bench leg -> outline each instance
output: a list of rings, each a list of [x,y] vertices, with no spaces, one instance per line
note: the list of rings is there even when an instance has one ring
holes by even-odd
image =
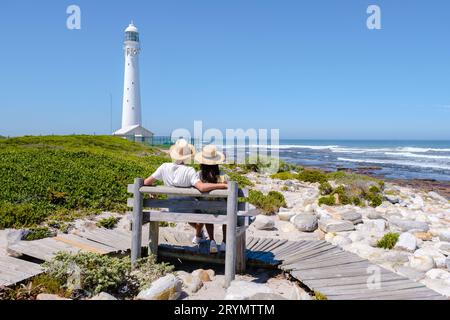
[[[143,198],[140,189],[143,185],[143,179],[139,178],[136,178],[134,184],[133,210],[132,217],[132,232],[131,255],[131,260],[133,264],[141,257],[142,243],[142,231],[143,209]]]
[[[237,251],[236,256],[236,271],[239,275],[245,273],[246,269],[246,227],[244,226],[242,227],[238,227],[236,242]]]
[[[236,265],[236,237],[237,217],[237,213],[238,191],[237,183],[232,181],[228,183],[228,187],[229,195],[227,201],[227,238],[226,242],[225,265],[225,280],[224,287],[228,288],[233,280],[235,279]]]
[[[150,222],[149,225],[149,242],[148,251],[149,255],[153,255],[156,259],[157,257],[158,252],[159,232],[159,222]]]

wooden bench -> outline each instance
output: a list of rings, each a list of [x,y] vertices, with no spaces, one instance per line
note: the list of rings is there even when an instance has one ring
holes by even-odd
[[[235,279],[235,272],[242,273],[246,270],[246,229],[249,224],[249,205],[245,202],[239,202],[239,198],[248,196],[247,190],[239,189],[237,183],[233,181],[229,182],[227,190],[215,190],[208,193],[202,193],[194,188],[178,188],[159,186],[143,186],[143,179],[137,178],[133,184],[128,185],[128,192],[133,194],[133,198],[128,199],[128,206],[133,208],[132,221],[132,233],[131,258],[133,263],[141,256],[142,244],[142,225],[149,222],[149,254],[158,255],[159,221],[172,222],[214,224],[227,225],[225,263],[225,287],[229,286],[231,281]],[[183,197],[180,199],[144,199],[144,194]],[[143,208],[169,208],[175,212],[145,210]],[[214,213],[194,213],[206,210]]]

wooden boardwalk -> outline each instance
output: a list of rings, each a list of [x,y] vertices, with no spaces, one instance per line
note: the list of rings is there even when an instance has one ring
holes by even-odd
[[[253,266],[279,268],[289,274],[312,290],[322,292],[329,300],[352,299],[392,299],[396,300],[413,299],[427,300],[432,299],[439,299],[446,300],[447,298],[428,288],[422,284],[401,276],[375,265],[353,253],[347,252],[340,248],[323,241],[290,241],[277,239],[255,238],[249,237],[247,241],[247,251],[248,265]],[[48,261],[59,251],[75,252],[82,251],[105,254],[129,250],[131,243],[131,231],[98,229],[80,231],[75,234],[60,235],[56,237],[33,241],[21,241],[7,248],[11,253],[23,255],[43,261]],[[162,257],[181,258],[206,262],[224,263],[223,255],[210,255],[205,252],[200,252],[186,245],[186,236],[168,234],[161,234],[161,240],[166,243],[160,245],[159,251]],[[0,285],[11,285],[32,277],[42,272],[40,265],[17,258],[0,256]],[[374,267],[379,273],[381,281],[379,287],[369,288],[368,283],[373,275]],[[148,228],[143,228],[143,244],[148,236]]]
[[[375,265],[355,254],[346,251],[325,241],[289,241],[276,239],[250,238],[247,247],[247,255],[249,259],[262,258],[268,262],[278,262],[280,268],[305,285],[313,291],[318,291],[326,296],[330,300],[408,300],[412,299],[425,300],[447,300],[447,298],[419,283]],[[374,271],[378,272],[380,282],[377,287],[372,282]]]

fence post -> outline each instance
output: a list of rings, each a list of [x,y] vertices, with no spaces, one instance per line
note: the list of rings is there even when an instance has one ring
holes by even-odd
[[[228,190],[229,194],[227,200],[227,227],[225,267],[225,287],[228,288],[231,282],[235,279],[236,267],[236,256],[237,252],[236,241],[237,215],[238,188],[236,181],[229,181],[228,184]]]
[[[143,209],[143,196],[139,189],[143,186],[144,182],[142,178],[136,178],[134,182],[133,199],[132,227],[132,232],[131,255],[131,259],[132,263],[135,263],[137,259],[141,258],[142,242],[142,231]]]

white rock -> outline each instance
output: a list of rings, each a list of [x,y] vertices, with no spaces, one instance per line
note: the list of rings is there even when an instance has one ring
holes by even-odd
[[[297,229],[298,230],[302,232],[312,232],[316,230],[318,225],[318,220],[316,216],[312,214],[299,214],[292,218],[292,222],[293,224]]]
[[[425,272],[431,269],[435,268],[435,264],[434,260],[431,256],[423,255],[418,256],[414,255],[410,257],[409,258],[409,266],[412,268],[416,269],[416,270]]]
[[[92,297],[90,300],[117,300],[117,298],[116,298],[110,294],[109,294],[105,292],[102,292]]]
[[[423,222],[416,221],[410,220],[405,220],[394,217],[390,217],[389,222],[390,224],[396,226],[401,229],[401,230],[406,232],[407,231],[414,230],[426,232],[430,229],[427,223]]]
[[[450,271],[450,257],[447,257],[446,262],[446,266],[448,268],[446,269]]]
[[[328,233],[328,232],[332,232],[351,231],[355,229],[355,228],[354,224],[352,222],[343,220],[327,219],[320,219],[319,222],[319,227],[322,231]]]
[[[150,288],[145,290],[141,291],[136,298],[138,300],[177,300],[181,293],[182,283],[181,279],[172,274],[170,274],[156,280],[152,283]]]
[[[275,225],[274,220],[269,217],[261,214],[257,216],[253,224],[256,229],[261,230],[271,230],[273,229]]]
[[[414,252],[416,250],[417,246],[417,240],[415,236],[409,233],[402,233],[399,238],[399,239],[394,248],[398,250],[402,250],[410,252]]]
[[[439,234],[439,239],[442,241],[450,242],[450,231],[449,231],[443,230],[445,231],[440,231]]]
[[[433,279],[425,279],[420,282],[425,285],[429,288],[439,293],[448,297],[450,297],[450,284],[445,281]]]
[[[353,242],[357,242],[362,240],[364,239],[364,235],[361,234],[361,233],[357,231],[358,232],[353,232],[349,235],[349,239]]]
[[[380,219],[366,220],[366,219],[362,221],[364,221],[364,225],[368,227],[368,230],[372,229],[376,231],[381,232],[385,231],[387,224],[386,220]]]
[[[281,211],[277,213],[277,215],[281,221],[288,221],[297,214],[296,212],[288,211]]]
[[[436,244],[436,248],[438,249],[440,253],[444,254],[445,256],[449,256],[450,254],[450,242],[444,242],[444,241]]]
[[[233,280],[230,285],[226,292],[225,300],[249,300],[253,296],[259,293],[270,294],[274,294],[273,290],[266,285],[252,282],[245,281],[241,281]]]
[[[70,299],[61,297],[57,295],[53,294],[46,294],[42,293],[37,295],[36,300],[72,300]]]
[[[180,279],[182,280],[183,284],[183,288],[190,294],[196,293],[203,285],[203,283],[199,277],[193,275],[186,272],[178,272],[177,274]]]
[[[349,238],[344,236],[338,235],[334,237],[331,242],[334,245],[343,247],[345,246],[352,243],[352,240]]]
[[[396,270],[399,274],[404,276],[415,281],[419,281],[425,278],[425,273],[422,271],[417,270],[413,268],[406,266],[401,266],[396,269]]]
[[[430,278],[431,279],[438,279],[445,280],[450,279],[450,272],[444,270],[438,269],[431,269],[426,273],[426,277]]]
[[[442,196],[435,192],[432,191],[428,193],[428,196],[434,200],[436,200],[437,201],[445,204],[448,203],[448,200]]]

